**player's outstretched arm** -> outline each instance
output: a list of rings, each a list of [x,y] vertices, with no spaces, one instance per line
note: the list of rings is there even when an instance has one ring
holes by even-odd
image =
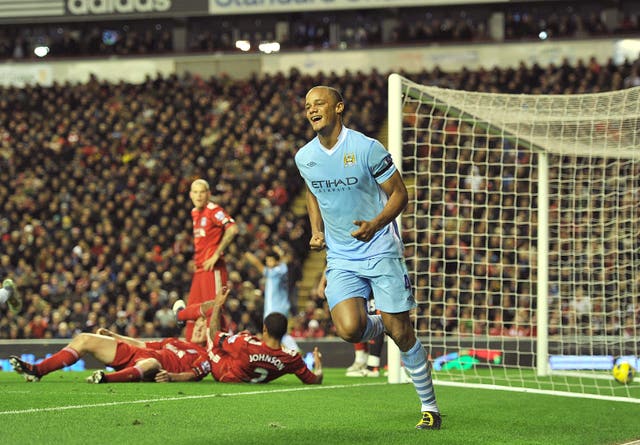
[[[245,252],[244,255],[247,260],[250,263],[258,270],[261,274],[264,273],[265,265],[256,255],[251,252]]]
[[[228,287],[224,286],[219,292],[213,302],[212,312],[209,327],[209,333],[211,338],[213,339],[220,328],[220,315],[222,308],[225,304],[231,290]]]
[[[193,372],[172,373],[167,371],[162,368],[155,376],[155,382],[161,383],[172,382],[186,382],[198,380]]]
[[[314,347],[313,356],[314,354],[314,370],[313,372],[316,376],[316,380],[313,384],[321,384],[323,380],[322,362],[321,359],[322,355],[317,347]]]
[[[281,247],[277,245],[273,245],[273,249],[280,257],[280,262],[283,263],[287,264],[291,263],[292,259],[292,257],[288,250],[286,251]]]

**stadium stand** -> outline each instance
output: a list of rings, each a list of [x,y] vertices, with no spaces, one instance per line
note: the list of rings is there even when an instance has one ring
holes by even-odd
[[[153,55],[183,53],[240,52],[235,41],[244,40],[251,43],[251,51],[258,51],[258,44],[265,41],[279,41],[282,50],[342,49],[385,46],[438,44],[491,41],[497,38],[491,34],[491,14],[502,14],[504,21],[501,38],[507,41],[536,40],[540,38],[558,38],[571,39],[612,35],[633,35],[640,30],[637,11],[632,1],[622,1],[612,4],[591,1],[579,2],[514,2],[492,5],[465,5],[457,8],[454,13],[446,6],[311,12],[287,14],[238,15],[182,18],[178,21],[164,18],[121,21],[101,21],[30,24],[8,24],[0,29],[0,59],[20,60],[34,58],[34,48],[45,45],[50,49],[46,57],[92,57]],[[187,36],[184,48],[174,46],[175,29],[185,27]],[[604,16],[612,11],[616,14],[612,20],[603,20]]]
[[[261,322],[261,280],[242,258],[243,251],[260,252],[272,243],[284,246],[300,259],[307,255],[308,221],[291,210],[292,201],[302,187],[293,162],[293,154],[311,135],[303,120],[301,101],[308,88],[318,83],[339,86],[347,100],[346,124],[369,134],[379,134],[386,116],[386,72],[303,75],[295,71],[239,81],[224,77],[205,79],[191,75],[148,78],[143,84],[112,84],[92,79],[84,85],[56,84],[51,87],[0,87],[0,277],[12,276],[21,290],[25,303],[19,315],[5,314],[0,319],[0,338],[68,338],[76,332],[93,332],[101,326],[136,337],[171,336],[178,331],[167,308],[189,291],[191,244],[188,189],[191,180],[201,175],[212,182],[214,198],[234,216],[242,231],[228,253],[230,275],[237,297],[229,301],[229,311],[238,328],[257,327]],[[540,94],[608,91],[639,83],[640,62],[598,64],[594,59],[569,64],[471,71],[445,72],[435,68],[417,73],[401,73],[414,81],[468,90]],[[132,22],[116,44],[106,45],[103,29],[95,24],[41,25],[37,27],[4,27],[0,33],[0,58],[29,58],[32,44],[44,35],[52,39],[52,56],[155,54],[173,51],[170,36],[171,22]],[[378,10],[351,19],[352,29],[344,33],[355,45],[412,44],[430,41],[487,39],[485,19],[478,8],[472,19],[461,18],[454,23],[438,22],[432,16],[422,15],[415,28],[401,25],[411,11],[397,10],[395,18],[407,34],[395,33],[384,43],[374,23],[383,19]],[[603,29],[590,3],[577,16],[573,10],[550,18],[550,31],[564,37],[638,30],[637,18],[628,13],[616,29]],[[205,33],[215,19],[191,20],[189,51],[234,50],[229,44],[251,26],[226,20],[229,36],[219,32],[220,43]],[[294,324],[301,337],[308,335],[308,322],[314,319],[328,336],[333,332],[325,302],[313,294]],[[515,23],[537,23],[546,10],[536,9],[526,13],[505,10],[507,39],[537,38],[538,27],[523,28]],[[310,15],[292,35],[291,48],[323,47],[327,44]],[[456,310],[455,299],[450,304],[434,305],[433,319],[455,318],[440,315]],[[294,266],[290,282],[295,283],[302,271]],[[428,30],[426,23],[438,23],[439,35]],[[435,326],[445,335],[457,326]],[[446,263],[453,268],[465,258]],[[434,296],[449,303],[449,295]]]
[[[338,84],[351,95],[355,110],[367,117],[367,125],[380,126],[384,109],[373,104],[383,102],[384,78],[357,73],[343,78],[302,77],[294,72],[280,78],[265,77],[242,81],[197,78],[191,76],[149,79],[142,85],[101,83],[94,79],[82,85],[56,85],[52,87],[3,88],[0,115],[3,122],[0,199],[2,203],[2,249],[0,274],[14,277],[26,301],[19,317],[5,316],[0,321],[1,338],[56,337],[78,331],[92,331],[101,326],[115,326],[133,336],[171,332],[171,321],[165,309],[188,291],[191,244],[188,185],[197,175],[212,179],[214,199],[231,212],[242,230],[228,255],[232,282],[239,292],[241,307],[262,314],[262,307],[254,301],[259,293],[259,277],[240,259],[243,251],[261,252],[268,245],[282,241],[299,258],[304,257],[308,237],[307,218],[294,216],[289,209],[290,198],[300,190],[300,179],[293,164],[293,152],[304,143],[302,112],[289,116],[290,103],[300,103],[303,92],[316,82]],[[293,266],[291,281],[296,282],[299,271]],[[359,128],[359,118],[355,113],[351,124]],[[368,83],[369,89],[355,88]],[[368,90],[378,91],[378,98]]]

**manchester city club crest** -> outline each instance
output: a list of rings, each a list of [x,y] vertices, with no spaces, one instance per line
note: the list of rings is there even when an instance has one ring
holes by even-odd
[[[345,168],[346,167],[350,166],[354,166],[356,163],[356,158],[354,153],[347,153],[346,155],[345,153],[343,160]]]

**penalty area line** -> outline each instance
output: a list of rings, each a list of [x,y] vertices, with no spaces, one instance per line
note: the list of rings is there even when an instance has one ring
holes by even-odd
[[[19,410],[12,410],[0,411],[0,415],[9,415],[39,413],[58,411],[83,409],[109,407],[124,405],[143,404],[159,402],[165,402],[178,401],[224,397],[231,397],[253,395],[260,395],[274,393],[281,393],[305,391],[339,389],[357,387],[386,385],[387,381],[377,383],[367,383],[344,385],[333,385],[329,386],[315,385],[307,385],[297,388],[288,388],[269,390],[259,390],[234,393],[221,393],[197,395],[169,397],[164,398],[132,400],[127,401],[109,402],[75,405],[70,405],[41,408],[31,408]]]

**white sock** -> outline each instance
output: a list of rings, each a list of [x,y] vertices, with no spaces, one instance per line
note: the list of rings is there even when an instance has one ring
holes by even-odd
[[[432,411],[439,412],[432,380],[431,372],[432,368],[430,363],[427,358],[426,353],[420,341],[416,339],[416,342],[412,348],[405,352],[401,352],[401,358],[405,368],[409,373],[421,403],[421,411]]]
[[[361,364],[365,364],[367,360],[368,353],[364,350],[355,350],[355,362]]]
[[[368,357],[367,362],[367,367],[378,368],[380,367],[380,358],[379,356],[371,355],[371,353]]]
[[[384,332],[384,326],[381,315],[367,315],[367,323],[363,334],[360,342],[366,342],[376,337]]]

